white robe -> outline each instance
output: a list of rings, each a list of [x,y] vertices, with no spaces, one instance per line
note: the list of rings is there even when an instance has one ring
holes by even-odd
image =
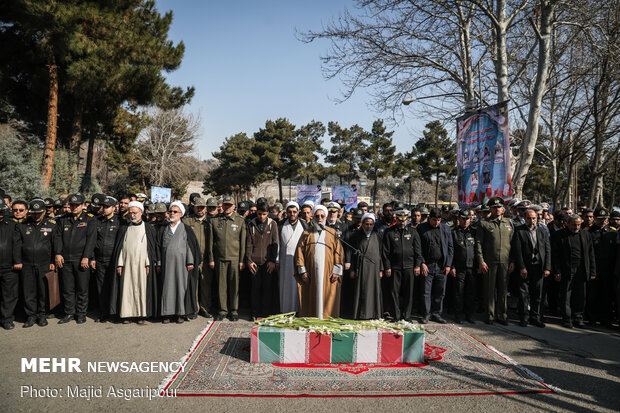
[[[297,282],[294,276],[294,255],[299,240],[304,230],[299,220],[294,230],[293,227],[288,220],[283,225],[280,235],[279,252],[278,258],[280,266],[279,279],[280,309],[282,313],[294,312],[298,311],[298,307],[299,303]]]
[[[146,267],[150,265],[147,248],[147,239],[144,225],[130,225],[127,230],[120,255],[118,261],[117,266],[124,267],[123,276],[123,293],[121,301],[120,318],[139,317],[147,317],[147,299],[146,295],[147,291],[147,280]]]

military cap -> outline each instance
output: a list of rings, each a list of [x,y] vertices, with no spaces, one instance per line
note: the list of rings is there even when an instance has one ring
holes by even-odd
[[[590,208],[584,208],[582,212],[583,213],[594,213],[594,210]]]
[[[156,205],[158,204],[152,203],[150,204],[149,204],[147,208],[147,212],[150,214],[152,214],[156,212]]]
[[[99,193],[95,193],[91,198],[91,204],[94,206],[98,206],[102,205],[106,198],[106,195]]]
[[[499,206],[503,208],[504,202],[503,198],[496,196],[491,198],[490,198],[487,204],[488,204],[489,207]]]
[[[534,204],[533,204],[528,208],[531,209],[537,212],[543,210],[542,206]]]
[[[154,213],[163,213],[167,212],[168,209],[165,203],[160,202],[155,204]]]
[[[206,201],[204,198],[196,197],[191,201],[191,205],[194,206],[207,206]]]
[[[153,203],[150,200],[146,200],[143,204],[144,207],[147,208]]]
[[[363,201],[358,203],[358,208],[366,207],[367,208],[369,207],[368,203],[367,203]]]
[[[402,210],[406,209],[405,204],[401,202],[396,202],[395,204],[394,202],[393,209],[396,210]]]
[[[216,207],[218,206],[218,202],[216,198],[212,197],[207,199],[206,204],[207,207]]]
[[[112,197],[108,196],[107,195],[101,204],[106,207],[108,207],[115,206],[117,203],[116,199]]]
[[[202,196],[198,193],[191,193],[189,197],[190,206],[195,204],[193,202],[195,198],[199,198]]]
[[[335,210],[339,211],[341,207],[340,206],[337,202],[331,201],[326,206],[328,210]]]
[[[237,208],[240,211],[248,211],[250,206],[248,201],[242,201],[238,203]]]
[[[46,208],[45,203],[43,199],[35,199],[30,202],[29,208],[29,212],[32,213],[38,213],[45,212]]]
[[[261,197],[256,200],[256,204],[262,203],[267,204],[268,204],[268,202],[267,198],[263,197]]]
[[[521,199],[517,198],[513,198],[508,202],[508,206],[513,207],[517,205],[517,204],[521,202]]]
[[[475,208],[476,213],[477,212],[481,211],[482,206],[481,205],[477,205]]]
[[[7,204],[6,203],[3,198],[0,198],[0,211],[8,210],[9,208]]]
[[[54,205],[54,201],[53,199],[48,197],[44,199],[44,203],[46,207],[46,208],[51,207]]]
[[[540,204],[540,205],[544,211],[549,211],[550,207],[550,205],[548,203],[544,202]]]
[[[429,214],[429,218],[441,218],[441,212],[440,208],[431,208]]]
[[[221,202],[224,204],[234,204],[233,198],[229,195],[227,195],[223,197]]]
[[[594,214],[595,218],[601,219],[604,218],[609,218],[609,213],[607,209],[602,207],[599,207],[595,209]]]
[[[471,218],[471,214],[469,209],[465,208],[458,210],[458,216],[461,218]]]
[[[451,211],[451,214],[454,216],[460,215],[459,214],[460,211],[458,207],[454,207]]]
[[[352,211],[352,217],[355,218],[361,219],[363,217],[364,213],[360,208],[353,208]]]
[[[532,204],[531,201],[527,200],[522,200],[522,201],[518,203],[517,207],[520,209],[526,209],[530,208]]]
[[[444,212],[450,212],[451,210],[450,206],[448,205],[444,205],[441,207],[441,211]]]
[[[53,204],[55,208],[56,207],[62,207],[63,203],[63,200],[61,199],[56,199]]]
[[[83,204],[85,201],[84,197],[82,194],[78,193],[74,194],[73,194],[68,197],[68,203],[71,204]]]
[[[346,203],[344,199],[339,199],[335,201],[341,206],[341,207],[345,205]]]
[[[405,209],[399,209],[394,212],[394,214],[395,216],[400,217],[406,217],[410,216],[410,211],[409,211]]]
[[[141,193],[137,193],[136,195],[135,193],[136,200],[139,202],[145,202],[147,198],[146,194]]]
[[[486,203],[481,206],[481,212],[490,212],[490,206]]]
[[[610,218],[620,218],[620,211],[618,210],[613,210],[610,214]]]
[[[421,216],[422,215],[429,215],[429,209],[425,206],[420,209]]]

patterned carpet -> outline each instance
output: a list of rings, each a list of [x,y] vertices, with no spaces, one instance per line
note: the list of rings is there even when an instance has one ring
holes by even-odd
[[[428,364],[420,365],[397,364],[389,365],[362,364],[302,365],[287,365],[250,363],[250,332],[252,324],[246,321],[232,322],[225,321],[212,323],[197,339],[186,359],[184,369],[162,383],[161,389],[169,392],[175,390],[178,396],[302,397],[365,397],[430,396],[501,394],[544,392],[553,392],[547,386],[504,356],[452,325],[437,325],[435,334],[427,334],[425,353]]]

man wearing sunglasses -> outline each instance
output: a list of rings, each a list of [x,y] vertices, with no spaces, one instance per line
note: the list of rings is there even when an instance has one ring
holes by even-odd
[[[21,200],[17,200],[12,203],[13,221],[19,223],[25,222],[26,220],[28,210],[28,206],[26,202]]]

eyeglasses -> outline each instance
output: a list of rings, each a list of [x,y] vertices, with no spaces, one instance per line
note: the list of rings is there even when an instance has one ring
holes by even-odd
[[[171,214],[179,214],[181,213],[180,211],[176,211],[172,210],[168,212]]]
[[[12,209],[13,212],[23,212],[27,210],[24,209]]]

